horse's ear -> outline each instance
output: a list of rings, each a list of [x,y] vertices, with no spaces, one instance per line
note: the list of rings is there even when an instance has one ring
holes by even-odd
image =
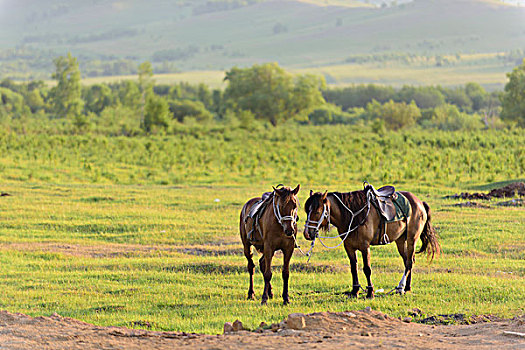
[[[310,190],[310,198],[313,194],[313,190]]]
[[[280,196],[281,194],[281,190],[283,189],[277,188],[276,189],[273,185],[272,187],[273,189],[276,194]]]
[[[291,192],[295,195],[297,195],[300,189],[300,184],[296,185],[298,186]]]
[[[324,194],[323,193],[322,198],[323,202],[326,201],[327,197],[327,189]]]

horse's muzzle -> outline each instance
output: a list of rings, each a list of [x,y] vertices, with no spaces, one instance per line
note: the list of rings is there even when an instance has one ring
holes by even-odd
[[[297,232],[297,226],[295,225],[290,226],[292,227],[288,227],[284,229],[284,232],[286,236],[291,237],[291,236],[296,234]]]
[[[317,234],[316,233],[314,229],[308,228],[305,227],[304,232],[304,237],[306,240],[313,241],[315,239]]]

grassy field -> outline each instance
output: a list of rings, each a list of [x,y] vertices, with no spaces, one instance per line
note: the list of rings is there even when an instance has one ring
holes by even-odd
[[[454,133],[450,134],[416,132],[387,135],[380,138],[366,132],[356,135],[351,128],[332,127],[324,128],[299,127],[290,139],[285,127],[263,131],[225,134],[229,141],[219,140],[214,133],[139,139],[72,136],[32,136],[33,142],[21,135],[0,135],[1,158],[0,190],[12,195],[0,197],[1,309],[33,315],[49,315],[55,312],[96,324],[183,331],[219,333],[225,321],[242,320],[249,328],[256,328],[261,321],[276,322],[293,312],[334,311],[361,309],[368,306],[395,316],[405,316],[415,306],[423,311],[423,316],[457,313],[470,315],[489,314],[507,317],[525,313],[525,211],[521,208],[505,208],[481,209],[453,207],[454,201],[442,196],[465,191],[489,190],[497,182],[523,179],[525,158],[523,133],[501,132]],[[429,203],[433,211],[433,221],[441,238],[444,255],[430,264],[421,256],[416,260],[412,293],[405,296],[378,297],[374,300],[348,300],[341,293],[349,290],[351,281],[347,259],[343,249],[328,250],[317,245],[310,263],[297,251],[293,258],[290,285],[291,305],[283,308],[281,298],[280,254],[274,261],[274,289],[277,297],[264,308],[259,305],[263,284],[260,274],[256,273],[256,301],[245,301],[248,283],[238,230],[238,216],[243,203],[280,182],[290,185],[301,183],[300,202],[304,203],[310,189],[348,191],[358,189],[365,178],[377,186],[387,182],[412,192]],[[372,248],[373,279],[376,289],[389,290],[396,285],[402,275],[402,261],[393,245]],[[413,161],[405,157],[390,162],[391,156],[412,157],[417,149],[421,156]],[[309,245],[300,235],[299,243],[305,248]],[[191,153],[177,152],[177,145]],[[237,152],[242,160],[230,158]],[[304,213],[300,213],[300,224],[304,223]],[[410,168],[399,168],[407,162]],[[250,137],[260,142],[247,142]],[[286,139],[287,149],[281,148]]]

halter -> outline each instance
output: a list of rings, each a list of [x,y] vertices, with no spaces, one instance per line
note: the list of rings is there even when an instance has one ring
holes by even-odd
[[[286,216],[281,216],[280,212],[279,205],[275,203],[275,193],[274,193],[272,201],[272,203],[274,214],[277,220],[282,227],[284,232],[285,228],[283,222],[288,220],[291,221],[292,226],[293,225],[297,223],[297,215],[295,216],[290,215]]]
[[[312,249],[316,238],[319,238],[319,240],[324,247],[330,249],[334,249],[340,246],[347,239],[351,232],[356,230],[360,225],[362,225],[368,216],[370,209],[370,192],[367,192],[367,203],[361,209],[354,213],[351,209],[346,206],[338,196],[333,193],[332,194],[352,216],[346,232],[339,234],[336,236],[319,236],[319,230],[320,226],[326,215],[328,215],[328,220],[329,222],[330,211],[325,203],[322,216],[319,221],[313,221],[309,219],[310,213],[309,211],[307,223],[305,226],[307,228],[315,228],[315,237],[312,243]],[[367,213],[364,220],[353,228],[351,227],[355,217],[365,210],[367,207]],[[335,246],[328,246],[320,239],[333,239],[336,238],[341,238],[341,242]],[[309,225],[311,224],[309,223],[316,224],[316,226]]]
[[[325,218],[328,220],[328,231],[330,228],[330,210],[327,204],[323,204],[323,212],[319,220],[318,221],[314,221],[310,219],[311,210],[308,214],[308,216],[304,226],[307,229],[314,229],[317,237],[319,230]]]

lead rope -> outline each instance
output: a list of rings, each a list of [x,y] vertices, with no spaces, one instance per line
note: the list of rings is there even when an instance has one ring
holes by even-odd
[[[328,249],[333,249],[337,248],[344,243],[352,231],[356,230],[358,227],[364,223],[364,221],[358,225],[352,229],[351,227],[354,219],[357,216],[367,208],[367,212],[364,220],[367,218],[370,210],[370,191],[367,194],[367,202],[365,206],[355,213],[345,205],[342,201],[337,195],[333,194],[343,206],[352,216],[350,223],[346,232],[337,236],[320,236],[317,234],[312,242],[309,250],[306,254],[299,248],[303,255],[309,256],[307,263],[310,261],[312,254],[316,239],[319,238],[319,240],[324,247]],[[315,228],[318,233],[319,228],[324,218],[327,208],[326,204],[323,210],[323,214],[319,221],[316,222],[309,219],[309,212],[305,226],[307,228]],[[345,237],[341,239],[341,242],[335,246],[327,246],[321,239],[331,239],[340,238],[343,236]],[[331,214],[328,211],[328,228],[330,228],[330,223],[329,219]],[[310,223],[317,224],[314,226],[310,225]]]
[[[365,217],[365,221],[369,214],[370,208],[370,199],[367,193],[367,203],[358,211],[354,213],[352,210],[347,207],[337,195],[333,194],[343,206],[352,216],[348,228],[346,232],[337,236],[318,236],[321,243],[325,248],[332,249],[338,248],[339,246],[343,244],[346,239],[347,239],[351,232],[355,231],[362,223],[358,225],[353,228],[351,228],[355,217],[357,216],[367,208],[367,213]],[[336,238],[341,238],[342,241],[335,246],[328,246],[320,239],[334,239]]]

